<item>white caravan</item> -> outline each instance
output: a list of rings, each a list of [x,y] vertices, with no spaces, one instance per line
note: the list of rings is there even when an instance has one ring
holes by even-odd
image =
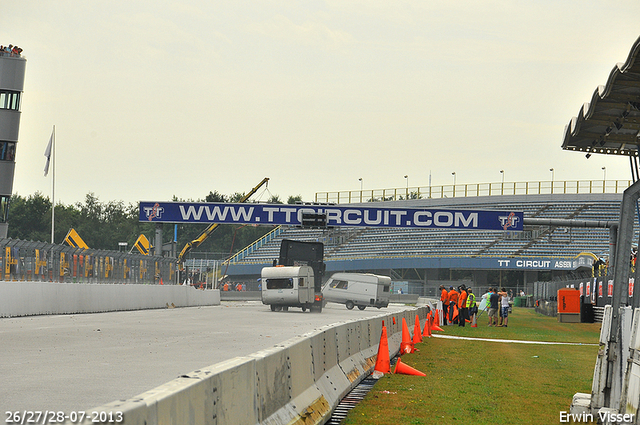
[[[325,301],[345,304],[347,308],[351,310],[355,305],[362,311],[368,306],[380,308],[389,306],[391,278],[387,276],[383,276],[372,274],[348,273],[334,273],[324,286],[322,292]]]
[[[313,268],[306,266],[277,266],[275,267],[266,267],[262,269],[261,278],[262,290],[261,294],[263,304],[269,305],[272,311],[288,310],[288,307],[301,307],[303,311],[310,310],[313,305],[315,299],[314,278]]]

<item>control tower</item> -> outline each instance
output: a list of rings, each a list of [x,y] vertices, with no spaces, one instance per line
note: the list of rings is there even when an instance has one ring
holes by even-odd
[[[2,51],[0,55],[0,238],[6,238],[8,231],[8,223],[7,223],[9,203],[12,193],[15,165],[15,155],[19,132],[21,99],[22,95],[25,75],[26,61],[21,55]]]

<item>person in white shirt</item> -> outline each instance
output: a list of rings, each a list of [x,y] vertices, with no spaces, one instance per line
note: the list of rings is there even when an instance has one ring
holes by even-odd
[[[506,327],[508,322],[509,304],[509,297],[504,286],[498,294],[500,297],[500,322],[499,326]]]

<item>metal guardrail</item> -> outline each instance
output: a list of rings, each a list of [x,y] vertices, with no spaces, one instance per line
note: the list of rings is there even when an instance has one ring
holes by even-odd
[[[54,282],[89,283],[173,284],[175,279],[175,259],[165,257],[147,256],[116,251],[75,248],[69,246],[14,239],[0,239],[0,280],[9,281],[31,281]]]
[[[631,180],[592,180],[588,181],[553,181],[485,183],[411,187],[384,189],[326,192],[316,192],[315,197],[315,202],[324,203],[356,203],[413,199],[434,199],[464,197],[526,195],[561,194],[578,194],[621,193],[632,184]]]
[[[227,260],[222,263],[226,264],[238,262],[242,260],[247,256],[260,248],[273,240],[282,233],[282,226],[277,226],[277,227],[250,245],[235,254]]]

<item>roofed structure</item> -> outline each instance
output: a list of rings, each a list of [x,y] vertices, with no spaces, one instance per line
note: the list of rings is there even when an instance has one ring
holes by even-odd
[[[632,157],[638,157],[640,148],[640,63],[637,59],[640,54],[640,37],[633,45],[626,61],[615,66],[609,76],[606,85],[597,87],[590,102],[583,105],[577,117],[573,117],[570,122],[565,128],[564,139],[562,145],[562,149],[586,152],[587,158],[594,153],[624,155]]]

